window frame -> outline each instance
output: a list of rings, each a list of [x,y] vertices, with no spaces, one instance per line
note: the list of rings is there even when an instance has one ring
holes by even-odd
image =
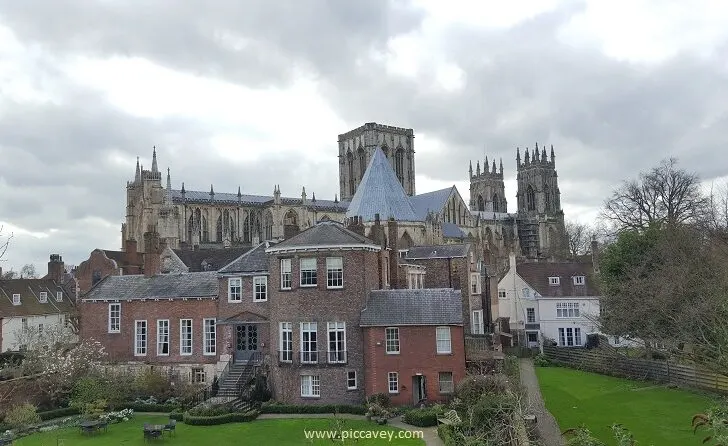
[[[399,334],[400,334],[399,327],[385,327],[385,353],[389,355],[399,355],[401,351],[401,342]],[[396,344],[396,350],[390,350],[390,341]],[[395,337],[390,338],[389,334],[390,330],[397,335]]]
[[[326,257],[326,281],[327,289],[343,289],[344,285],[343,261],[343,257],[339,256],[335,257]],[[334,264],[338,262],[338,265]]]
[[[397,372],[388,372],[388,393],[391,394],[398,394],[399,392],[399,373]],[[393,383],[394,385],[394,391],[393,388]]]
[[[472,312],[471,334],[481,335],[484,334],[484,322],[483,309],[473,310]],[[478,326],[478,330],[474,329]]]
[[[39,292],[39,302],[42,303],[47,303],[48,301],[48,294],[46,291],[43,291]]]
[[[193,319],[189,318],[181,318],[180,321],[180,356],[189,356],[193,355],[194,349],[193,344],[194,346],[194,323]],[[187,338],[185,332],[186,324],[189,329],[189,335]],[[186,344],[189,344],[189,352],[185,351]],[[185,323],[190,322],[187,324]]]
[[[218,353],[216,351],[217,335],[217,326],[215,318],[203,318],[202,322],[203,332],[203,356],[214,356]],[[211,327],[212,325],[213,330],[208,332],[208,322],[212,322]],[[211,346],[211,350],[207,348]]]
[[[580,307],[579,302],[556,302],[556,319],[573,319],[580,318]]]
[[[15,293],[12,296],[13,305],[21,305],[21,294]]]
[[[327,345],[328,349],[327,354],[328,363],[333,364],[341,364],[347,362],[347,354],[346,323],[343,321],[336,321],[332,322],[327,322]],[[337,348],[332,351],[332,343]],[[333,341],[332,339],[332,334],[336,335]],[[343,349],[339,349],[338,346],[343,346]]]
[[[443,355],[452,354],[452,334],[450,326],[440,326],[436,328],[436,351],[438,355]],[[447,351],[441,349],[441,342],[447,342]],[[447,332],[447,338],[445,339],[441,337],[441,333]]]
[[[507,290],[505,289],[498,289],[498,297],[499,299],[503,299],[507,298]]]
[[[300,359],[302,364],[314,364],[318,363],[318,326],[317,322],[300,322]],[[304,333],[308,333],[308,340],[304,339]],[[305,345],[307,345],[307,349],[303,349]],[[307,356],[308,360],[304,360]],[[313,340],[311,335],[311,334],[313,334]]]
[[[134,356],[146,356],[148,349],[148,324],[147,320],[135,320],[134,333]],[[142,338],[139,337],[143,334],[143,342],[139,343]],[[140,327],[143,327],[143,333],[141,333]]]
[[[536,323],[536,317],[535,308],[533,307],[527,307],[526,310],[526,323]]]
[[[347,373],[347,390],[357,390],[358,388],[358,375],[356,370],[348,370]],[[352,380],[353,382],[353,387],[351,384]],[[353,377],[352,379],[352,375],[353,373]]]
[[[242,277],[229,277],[228,280],[228,302],[233,303],[238,303],[242,302]],[[234,285],[235,282],[238,285]],[[235,291],[233,290],[238,289]]]
[[[121,332],[120,328],[121,324],[121,303],[110,303],[108,308],[107,319],[107,333],[119,333]],[[113,321],[112,313],[113,314],[112,308],[118,308],[116,319],[117,319],[117,326],[115,330],[112,323]]]
[[[56,302],[62,302],[63,300],[63,292],[61,291],[57,291],[56,294]]]
[[[560,285],[560,277],[558,276],[550,276],[549,279],[549,285],[552,286],[556,286]]]
[[[306,398],[320,398],[321,394],[320,390],[320,375],[301,375],[300,381],[301,393],[301,397]],[[308,381],[305,386],[304,381]],[[307,392],[303,392],[305,388]]]
[[[293,363],[293,322],[279,322],[279,362]],[[288,335],[288,339],[284,339],[284,333]],[[286,344],[290,345],[290,349],[286,349],[287,345]]]
[[[280,290],[292,290],[292,258],[285,258],[280,260]],[[283,266],[287,264],[287,268]]]
[[[582,286],[585,285],[585,276],[581,275],[579,275],[573,277],[573,284],[578,286]]]
[[[318,286],[318,278],[317,276],[318,262],[316,257],[304,257],[299,259],[299,286],[303,288],[314,288]],[[304,267],[304,262],[308,263],[313,261],[313,269],[309,266]],[[307,277],[306,283],[304,283],[304,273],[310,274]]]
[[[157,356],[169,356],[171,348],[171,338],[170,334],[171,328],[170,319],[158,319],[156,327],[157,349]],[[160,336],[162,333],[162,327],[166,322],[166,347],[167,353],[160,353],[160,347],[163,347],[165,343]]]
[[[471,294],[481,294],[481,277],[480,273],[474,272],[473,271],[470,275],[471,281]]]
[[[453,372],[449,371],[443,372],[438,372],[438,390],[440,394],[453,394],[455,386],[454,385],[454,376]],[[443,375],[449,375],[450,380],[449,381],[450,386],[449,390],[443,390],[443,382],[448,383],[448,381],[443,381]]]
[[[253,302],[266,302],[268,299],[268,276],[263,275],[261,276],[253,276]],[[258,289],[259,286],[262,287],[262,291]],[[262,280],[262,285],[258,282]],[[261,294],[263,297],[259,297]]]

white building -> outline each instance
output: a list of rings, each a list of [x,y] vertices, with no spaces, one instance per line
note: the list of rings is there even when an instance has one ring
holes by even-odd
[[[498,296],[499,317],[509,318],[510,328],[513,335],[513,345],[522,345],[535,347],[545,340],[553,340],[557,345],[568,347],[585,345],[588,333],[598,332],[596,318],[599,314],[599,293],[591,262],[525,262],[517,265],[515,255],[511,253],[509,269],[499,283]]]
[[[17,339],[17,335],[23,331],[29,330],[42,336],[43,331],[47,330],[56,325],[70,325],[75,306],[74,298],[64,287],[54,280],[49,278],[42,279],[22,279],[0,280],[0,348],[2,352],[20,350],[22,341]]]

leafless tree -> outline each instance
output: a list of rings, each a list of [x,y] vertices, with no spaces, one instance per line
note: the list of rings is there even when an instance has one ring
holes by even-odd
[[[13,234],[6,235],[3,230],[5,228],[0,224],[0,260],[4,260],[5,256],[11,240],[13,236]]]
[[[565,225],[569,254],[571,258],[575,258],[588,252],[591,245],[591,239],[593,235],[593,230],[587,225],[583,223],[575,221],[567,221]]]
[[[36,271],[35,265],[31,264],[26,264],[21,268],[20,275],[21,278],[32,279],[38,278],[38,275]]]
[[[702,192],[699,178],[696,174],[677,167],[677,159],[671,158],[662,161],[660,165],[640,174],[638,179],[625,181],[606,201],[601,215],[603,219],[610,222],[616,231],[628,229],[643,230],[653,225],[695,223],[701,221],[706,215],[709,205],[709,199]]]
[[[728,246],[728,182],[724,182],[718,185],[712,184],[710,189],[709,198],[709,211],[707,216],[701,223],[704,230],[713,236],[716,241],[721,241]]]

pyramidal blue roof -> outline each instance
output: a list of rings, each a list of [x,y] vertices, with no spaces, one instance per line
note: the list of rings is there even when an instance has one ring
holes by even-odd
[[[410,201],[385,155],[380,148],[377,148],[355,193],[350,202],[346,215],[348,217],[360,216],[365,221],[375,221],[375,214],[379,214],[381,220],[392,218],[398,221],[420,221]]]

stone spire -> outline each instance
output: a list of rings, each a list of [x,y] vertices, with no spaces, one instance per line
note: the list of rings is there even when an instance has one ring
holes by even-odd
[[[476,166],[476,175],[478,175],[479,176],[481,172],[479,160],[478,160],[476,164],[477,168]]]
[[[493,174],[496,174],[497,172],[496,166],[496,162],[494,158],[492,164],[492,168],[491,170]]]
[[[141,180],[141,173],[140,166],[139,157],[137,157],[136,166],[135,179],[135,183],[139,183]]]
[[[167,180],[166,187],[165,204],[170,205],[172,204],[172,194],[171,181],[170,168],[168,168],[167,171]]]
[[[503,173],[503,165],[502,158],[500,158],[500,164],[499,169],[501,176]]]
[[[153,146],[153,152],[152,169],[152,173],[158,173],[158,167],[156,151],[156,146]]]
[[[237,193],[238,202],[240,202],[242,198],[241,188],[239,185]]]
[[[520,152],[520,148],[518,147],[517,147],[517,155],[516,159],[517,163],[517,168],[520,168],[521,162]]]
[[[551,147],[551,162],[554,163],[555,163],[555,159],[554,148],[552,144]]]
[[[473,176],[473,171],[472,160],[470,160],[469,171],[469,175],[471,179]]]
[[[212,183],[211,185],[210,191],[209,193],[210,197],[210,201],[214,201],[214,196],[215,194]]]

